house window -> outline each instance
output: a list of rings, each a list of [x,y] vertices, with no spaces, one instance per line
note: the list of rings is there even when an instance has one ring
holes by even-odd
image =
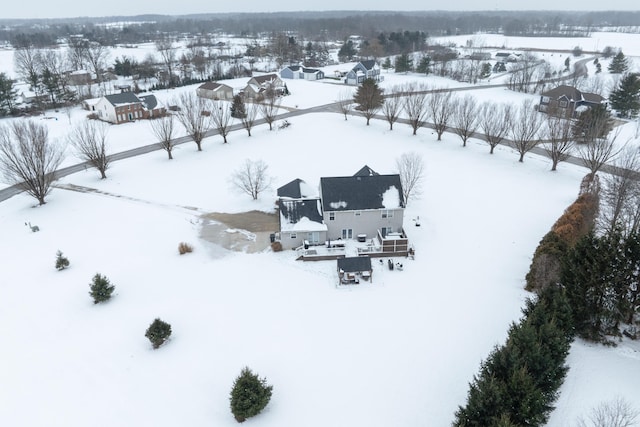
[[[359,211],[354,211],[354,215],[356,216],[360,216],[361,214],[361,212]]]
[[[329,215],[329,220],[335,220],[335,214],[334,212],[330,212]]]
[[[382,210],[381,213],[381,217],[384,219],[388,218],[392,218],[393,216],[393,211],[391,210]]]
[[[567,108],[568,104],[567,100],[560,100],[559,102],[559,106],[562,108]]]
[[[543,96],[542,99],[542,103],[549,103],[550,99],[548,96]]]
[[[295,233],[291,233],[290,237],[292,238],[290,239],[295,239],[297,238],[297,234]]]
[[[342,229],[342,238],[345,239],[352,239],[353,237],[353,230],[351,229]]]

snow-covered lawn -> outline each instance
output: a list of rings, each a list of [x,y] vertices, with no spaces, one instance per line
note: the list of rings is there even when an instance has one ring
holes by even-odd
[[[363,118],[344,121],[340,115],[312,114],[292,119],[291,128],[270,132],[261,125],[250,139],[245,132],[233,133],[227,146],[217,137],[205,140],[203,153],[186,143],[169,162],[162,151],[115,163],[103,182],[93,170],[70,176],[63,181],[125,196],[118,197],[54,190],[45,206],[34,208],[34,201],[22,194],[0,204],[0,258],[4,260],[0,276],[0,324],[4,325],[0,423],[13,426],[236,425],[228,409],[228,395],[233,379],[246,364],[274,384],[274,397],[264,413],[250,422],[266,426],[300,425],[317,426],[449,425],[456,407],[464,402],[469,381],[493,346],[504,341],[509,323],[517,318],[524,298],[523,279],[537,242],[575,196],[584,170],[567,165],[550,174],[547,160],[531,155],[521,165],[512,151],[502,147],[491,157],[485,144],[474,140],[466,149],[450,134],[441,143],[426,129],[413,138],[407,125],[390,132],[382,121],[365,127]],[[407,233],[417,249],[416,261],[405,260],[405,271],[389,271],[376,264],[372,283],[338,290],[334,262],[301,263],[292,252],[248,254],[229,252],[199,238],[200,220],[196,212],[181,206],[197,207],[204,211],[240,212],[251,209],[272,210],[276,187],[298,177],[315,184],[321,176],[352,174],[365,164],[382,173],[393,172],[395,158],[410,150],[422,154],[427,170],[423,196],[410,204],[405,216]],[[264,159],[274,177],[274,188],[255,202],[230,190],[226,178],[245,158]],[[97,271],[108,276],[116,286],[116,296],[107,304],[94,306],[87,293],[89,280]],[[153,351],[143,332],[156,316],[172,324],[174,333],[168,345]],[[58,273],[53,267],[57,249],[70,258],[72,268]],[[176,245],[184,240],[196,247],[193,254],[178,256]],[[558,427],[576,414],[568,405]],[[571,402],[579,401],[584,390],[573,390]],[[37,224],[41,231],[33,234],[23,223]],[[421,227],[413,227],[411,219],[420,215]]]

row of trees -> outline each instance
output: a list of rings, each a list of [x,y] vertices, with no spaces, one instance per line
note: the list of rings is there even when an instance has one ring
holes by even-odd
[[[369,124],[371,118],[380,112],[388,123],[390,131],[403,114],[414,135],[430,121],[429,125],[435,130],[439,141],[445,131],[450,130],[460,138],[464,147],[471,136],[480,136],[490,145],[490,154],[500,144],[507,141],[515,148],[519,155],[519,161],[523,162],[526,154],[538,146],[542,146],[546,154],[552,161],[552,170],[556,170],[558,164],[566,160],[575,149],[592,173],[596,172],[617,153],[614,143],[616,136],[609,137],[612,126],[610,112],[603,106],[587,110],[574,122],[561,115],[539,113],[530,99],[517,106],[488,102],[480,104],[471,96],[458,97],[450,91],[413,83],[401,86],[392,87],[386,96],[374,80],[366,80],[357,90],[352,99],[347,91],[341,94],[338,104],[347,119],[353,102]],[[576,146],[575,141],[581,143]]]

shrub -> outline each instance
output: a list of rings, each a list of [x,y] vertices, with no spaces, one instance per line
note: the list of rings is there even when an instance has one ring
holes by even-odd
[[[231,412],[239,423],[243,422],[248,418],[258,415],[266,406],[269,402],[272,394],[272,386],[266,384],[266,378],[260,378],[247,367],[245,367],[235,381],[231,392],[230,399]]]
[[[97,273],[93,278],[90,284],[90,291],[89,293],[93,299],[95,304],[109,300],[115,288],[115,286],[110,283],[109,279],[102,275]]]
[[[182,255],[186,253],[190,253],[193,251],[193,247],[189,244],[185,242],[180,242],[178,248],[179,254]]]
[[[171,329],[171,325],[165,322],[158,318],[156,318],[149,327],[146,331],[145,335],[150,341],[154,349],[159,348],[164,342],[168,340],[172,332]]]
[[[277,241],[275,241],[271,243],[271,247],[273,252],[279,252],[283,250],[281,242]]]
[[[69,266],[70,262],[69,261],[63,254],[59,249],[56,254],[56,258],[55,267],[58,270],[62,270]]]

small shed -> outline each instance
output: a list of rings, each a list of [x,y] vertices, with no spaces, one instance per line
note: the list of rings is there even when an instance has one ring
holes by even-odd
[[[372,280],[372,271],[371,258],[367,256],[362,256],[360,257],[346,257],[337,259],[337,269],[340,285],[359,284],[361,280]]]

